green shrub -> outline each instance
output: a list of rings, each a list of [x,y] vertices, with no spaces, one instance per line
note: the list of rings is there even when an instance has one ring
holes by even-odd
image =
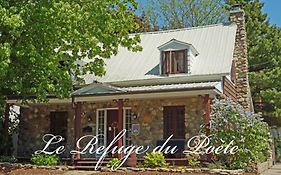
[[[156,152],[154,153],[146,153],[146,155],[144,157],[144,166],[147,167],[151,168],[162,167],[166,167],[168,165],[165,160],[165,158],[163,154],[164,153]]]
[[[32,155],[32,156],[31,160],[33,164],[41,166],[50,166],[57,165],[59,163],[59,159],[58,155],[54,154],[52,155],[42,154],[38,154],[36,155]]]
[[[215,100],[212,106],[210,125],[211,126],[210,131],[212,136],[211,139],[211,143],[216,147],[230,143],[233,139],[234,143],[233,145],[238,146],[238,150],[234,155],[227,154],[223,154],[216,155],[219,161],[227,167],[233,169],[244,168],[252,163],[256,163],[265,161],[268,157],[270,152],[270,134],[268,125],[264,122],[262,120],[260,116],[256,114],[244,111],[241,106],[237,105],[230,100]],[[221,140],[225,141],[223,144]]]
[[[188,161],[188,165],[192,167],[199,167],[200,165],[200,161],[197,159],[189,159]]]
[[[0,156],[0,162],[11,162],[12,163],[17,161],[17,159],[13,156]]]
[[[226,167],[220,162],[216,162],[208,164],[208,168],[211,169],[225,169]]]
[[[121,162],[119,159],[115,158],[111,159],[107,164],[108,169],[109,168],[116,169],[118,167],[120,167],[118,166],[122,163]]]

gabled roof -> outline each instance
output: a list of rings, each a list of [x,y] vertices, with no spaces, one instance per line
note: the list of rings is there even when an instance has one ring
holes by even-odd
[[[232,24],[231,25],[217,24],[213,25],[199,27],[162,31],[143,33],[140,34],[142,50],[141,52],[132,52],[127,50],[126,48],[120,47],[118,54],[105,61],[106,63],[106,74],[102,77],[96,77],[93,75],[87,75],[83,76],[87,85],[95,81],[111,84],[113,82],[153,79],[158,79],[164,77],[159,75],[160,52],[157,48],[173,39],[183,42],[192,44],[200,54],[196,58],[192,64],[189,76],[223,74],[230,74],[232,60],[235,42],[236,29],[236,25]]]

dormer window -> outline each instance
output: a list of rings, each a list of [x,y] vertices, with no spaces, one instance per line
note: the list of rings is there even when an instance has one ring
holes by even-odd
[[[158,47],[161,53],[160,66],[161,69],[160,74],[164,75],[177,74],[186,73],[190,73],[190,67],[194,58],[198,55],[198,53],[196,49],[191,44],[176,40],[177,39],[173,39]]]
[[[187,73],[187,65],[186,50],[177,50],[175,51],[163,51],[162,60],[162,74],[174,74],[183,73]]]

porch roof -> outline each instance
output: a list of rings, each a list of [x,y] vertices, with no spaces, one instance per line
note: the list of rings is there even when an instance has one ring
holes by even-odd
[[[170,92],[177,91],[194,90],[215,89],[221,92],[221,82],[217,81],[213,82],[204,82],[188,83],[174,84],[152,85],[145,86],[123,87],[117,87],[101,83],[94,83],[85,87],[82,88],[72,93],[72,96],[76,97],[83,96],[97,96],[121,94],[130,94],[156,92]]]
[[[102,83],[93,83],[89,85],[84,87],[77,90],[72,93],[73,96],[82,96],[95,95],[112,94],[122,93],[127,92],[121,88],[120,88],[106,84]]]

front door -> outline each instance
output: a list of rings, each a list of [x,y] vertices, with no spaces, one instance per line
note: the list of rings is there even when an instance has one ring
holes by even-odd
[[[108,145],[112,142],[114,138],[118,133],[119,132],[118,129],[118,110],[107,110],[107,145]],[[117,146],[117,142],[113,145],[114,146],[112,147]],[[112,154],[111,156],[113,156]]]

